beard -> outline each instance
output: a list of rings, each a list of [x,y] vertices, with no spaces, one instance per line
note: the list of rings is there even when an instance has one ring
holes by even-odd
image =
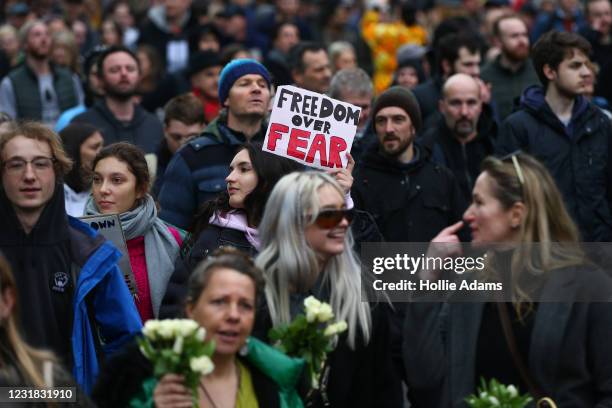
[[[502,45],[501,51],[506,58],[513,62],[523,62],[529,58],[529,46],[524,46],[516,47],[512,49],[506,47]]]
[[[453,127],[453,131],[455,135],[462,139],[464,139],[473,134],[476,129],[475,124],[471,121],[467,119],[459,119]]]
[[[50,47],[32,47],[28,49],[28,55],[35,59],[40,61],[44,60],[48,58],[50,53]]]
[[[105,84],[104,87],[104,95],[108,96],[114,99],[124,102],[132,98],[136,93],[136,85],[129,88],[124,88],[116,87],[111,85]]]
[[[403,140],[401,138],[394,136],[389,136],[385,135],[382,140],[380,144],[380,148],[383,153],[388,156],[394,158],[399,156],[405,152],[411,145],[414,137],[410,137]],[[384,143],[391,140],[396,141],[398,146],[393,147],[389,147]]]

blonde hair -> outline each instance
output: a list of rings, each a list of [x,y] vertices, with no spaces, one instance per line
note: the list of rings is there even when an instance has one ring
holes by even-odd
[[[54,166],[56,177],[63,179],[64,176],[69,172],[72,167],[73,162],[67,155],[63,148],[59,135],[39,122],[25,121],[26,122],[14,123],[5,131],[0,133],[0,168],[3,168],[4,160],[3,155],[6,144],[15,137],[20,136],[48,143],[53,157],[56,161]]]
[[[15,281],[9,265],[0,252],[0,296],[4,296],[9,290],[14,297],[15,303],[13,310],[5,321],[1,322],[1,327],[6,333],[6,340],[7,344],[1,345],[15,356],[16,367],[24,379],[27,385],[39,388],[43,388],[49,386],[46,382],[41,373],[43,364],[48,361],[56,363],[56,359],[51,352],[36,349],[31,347],[24,342],[17,328],[17,319],[18,313],[17,309],[18,297]],[[0,361],[3,367],[8,362]]]
[[[62,47],[66,50],[70,57],[69,65],[65,68],[71,69],[70,70],[75,73],[80,74],[79,51],[74,34],[70,31],[60,31],[52,35],[52,48],[54,49],[57,47]]]
[[[538,277],[559,268],[583,264],[585,262],[584,255],[579,246],[579,232],[564,205],[562,196],[548,170],[535,158],[522,152],[506,160],[489,157],[482,162],[481,170],[490,177],[493,195],[505,210],[510,209],[515,203],[520,202],[524,204],[526,211],[519,227],[520,244],[512,255],[511,268],[512,295],[515,307],[522,302],[530,304],[532,300],[522,287],[519,281],[520,276],[525,273]],[[491,265],[494,254],[488,259]]]
[[[315,251],[308,245],[304,232],[307,226],[313,224],[320,210],[318,193],[323,186],[331,186],[343,198],[344,193],[333,177],[318,171],[307,171],[286,175],[278,182],[272,191],[259,227],[262,249],[255,262],[264,272],[266,283],[265,293],[273,324],[277,325],[290,322],[290,292],[303,292],[312,287],[321,273],[323,285],[328,285],[330,289],[330,297],[329,301],[337,319],[345,319],[348,324],[348,345],[354,349],[360,333],[366,344],[369,340],[371,331],[371,320],[369,303],[361,301],[361,264],[352,249],[353,240],[349,230],[345,239],[345,250],[340,254],[331,257],[321,272]]]

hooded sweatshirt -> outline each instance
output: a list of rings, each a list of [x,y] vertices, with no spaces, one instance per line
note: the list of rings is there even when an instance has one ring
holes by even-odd
[[[154,153],[163,137],[163,128],[161,122],[152,114],[146,111],[139,105],[134,105],[134,114],[132,120],[128,122],[122,122],[117,119],[107,106],[105,101],[99,101],[91,108],[74,118],[73,122],[78,122],[87,123],[98,128],[103,136],[105,146],[117,142],[129,142],[139,147],[146,153]]]
[[[18,291],[19,309],[25,340],[32,346],[51,349],[68,365],[72,365],[71,348],[71,340],[73,313],[72,309],[73,295],[75,286],[71,272],[71,261],[68,219],[64,207],[64,196],[63,185],[58,184],[51,199],[43,211],[38,221],[30,233],[26,234],[21,225],[12,206],[3,189],[0,189],[0,216],[3,225],[0,229],[0,249],[8,260],[12,268]]]

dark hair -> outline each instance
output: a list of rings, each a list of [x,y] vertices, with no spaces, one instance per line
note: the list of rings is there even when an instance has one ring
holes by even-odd
[[[250,52],[243,44],[237,43],[233,43],[223,47],[220,54],[220,59],[223,66],[227,65],[230,62],[235,59],[235,55],[240,52]]]
[[[72,123],[59,132],[63,145],[64,149],[67,154],[73,161],[73,167],[65,176],[64,181],[71,189],[78,193],[87,190],[90,186],[90,182],[91,170],[82,168],[80,151],[81,145],[99,129],[89,124],[83,123]]]
[[[150,62],[150,67],[151,71],[150,73],[151,77],[155,80],[161,80],[164,75],[164,63],[161,58],[156,48],[150,45],[146,44],[142,44],[137,47],[136,54],[135,54],[137,59],[137,53],[141,52],[145,54]]]
[[[299,36],[299,29],[295,23],[291,21],[282,21],[275,24],[270,31],[270,38],[271,42],[273,42],[277,39],[281,32],[284,26],[288,26],[287,25],[295,27],[298,31],[298,38]]]
[[[213,35],[221,46],[221,40],[222,36],[219,30],[215,25],[211,23],[206,23],[208,24],[203,24],[194,29],[189,36],[189,44],[190,52],[195,52],[199,50],[199,43],[202,38],[207,35]]]
[[[99,55],[96,62],[97,67],[98,71],[97,75],[101,78],[103,77],[103,69],[104,63],[107,57],[112,54],[120,52],[123,52],[128,54],[135,60],[138,67],[140,69],[139,61],[135,53],[129,48],[122,45],[114,45],[116,46],[111,46],[103,50]]]
[[[304,169],[302,165],[295,161],[271,154],[262,150],[262,142],[251,142],[243,145],[236,150],[236,154],[243,150],[247,150],[254,170],[258,179],[257,185],[252,192],[246,196],[244,205],[248,220],[251,225],[258,226],[262,218],[266,203],[273,188],[280,179],[285,175],[295,171],[300,171]],[[229,204],[229,196],[226,190],[213,199],[209,200],[202,204],[195,215],[190,230],[190,234],[183,247],[188,250],[197,240],[202,231],[208,227],[210,218],[217,212],[226,213],[233,209]]]
[[[307,42],[303,41],[305,42],[300,42],[291,48],[289,55],[291,69],[299,73],[303,73],[306,68],[304,61],[304,56],[306,52],[311,52],[315,53],[320,51],[324,51],[327,53],[326,49],[321,44],[313,42]]]
[[[414,4],[410,2],[406,2],[401,5],[401,18],[405,25],[412,26],[416,24],[416,12],[417,10]]]
[[[460,48],[465,48],[472,54],[481,51],[481,41],[475,34],[468,32],[463,32],[457,35],[448,35],[442,38],[438,46],[438,65],[441,73],[442,71],[442,61],[446,60],[452,67],[459,57],[459,52]]]
[[[102,33],[102,26],[107,23],[111,23],[113,27],[113,29],[117,35],[120,42],[124,41],[123,40],[124,31],[120,24],[111,16],[109,16],[104,19],[101,24],[100,30]]]
[[[171,120],[177,120],[187,125],[202,124],[206,122],[204,114],[204,108],[202,102],[196,96],[191,93],[187,93],[173,98],[164,106],[164,123],[167,126]]]
[[[549,81],[544,72],[544,66],[547,65],[553,70],[557,70],[560,64],[564,59],[572,56],[575,49],[579,50],[587,56],[589,56],[591,49],[589,42],[579,35],[574,33],[566,32],[561,32],[554,30],[546,33],[535,43],[531,54],[534,67],[541,82],[546,89]]]
[[[232,247],[221,247],[213,252],[212,255],[207,258],[197,266],[189,277],[186,303],[191,304],[195,304],[207,286],[214,272],[221,268],[226,268],[234,270],[248,277],[253,281],[255,288],[255,302],[263,292],[265,283],[262,271],[256,266],[251,258],[237,249]]]
[[[111,157],[113,157],[120,161],[125,163],[130,171],[136,178],[136,191],[139,192],[146,193],[149,191],[150,181],[150,176],[145,156],[141,149],[131,143],[123,142],[118,142],[104,147],[95,158],[93,162],[93,169],[95,170],[97,163],[102,160]]]

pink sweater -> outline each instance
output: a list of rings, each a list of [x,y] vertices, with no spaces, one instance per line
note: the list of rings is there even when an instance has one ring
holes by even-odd
[[[148,320],[154,318],[152,306],[146,261],[144,240],[144,236],[140,236],[126,241],[128,251],[130,259],[131,268],[134,275],[136,286],[138,299],[135,303],[138,311],[142,320],[143,324]],[[183,242],[176,228],[168,227],[169,230],[175,238],[180,246]]]

